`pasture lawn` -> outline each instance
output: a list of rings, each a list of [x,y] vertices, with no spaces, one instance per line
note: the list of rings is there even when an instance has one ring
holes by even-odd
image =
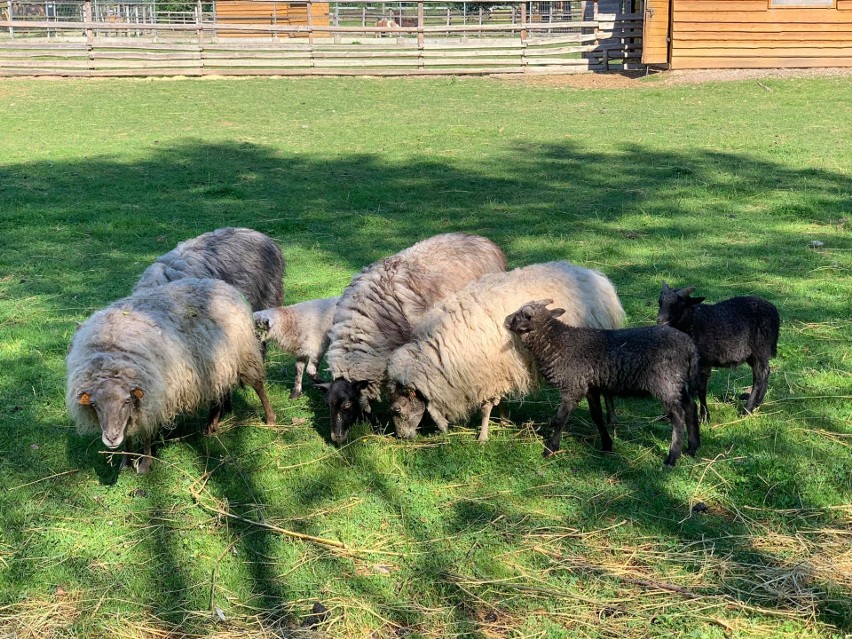
[[[843,637],[852,633],[852,133],[852,82],[829,78],[664,86],[650,79],[634,90],[576,90],[486,79],[425,79],[1,81],[0,91],[0,637],[373,637]],[[287,302],[338,294],[360,267],[435,233],[457,230],[485,234],[504,248],[512,266],[562,258],[603,271],[615,282],[632,326],[653,322],[661,279],[717,300],[739,294],[763,295],[779,307],[784,325],[766,402],[752,418],[739,417],[737,396],[751,383],[750,369],[716,371],[711,381],[712,424],[704,428],[699,456],[662,468],[670,430],[653,400],[620,400],[614,455],[602,454],[585,406],[577,411],[560,454],[545,462],[538,430],[554,415],[559,398],[549,389],[509,406],[513,424],[495,427],[489,444],[478,445],[471,423],[444,436],[428,430],[413,444],[357,427],[348,447],[333,448],[323,398],[310,387],[302,400],[289,401],[293,362],[274,349],[267,366],[278,426],[265,426],[253,392],[237,391],[234,412],[214,439],[198,434],[203,415],[181,419],[160,445],[151,475],[119,474],[97,438],[76,436],[64,408],[64,356],[76,322],[129,291],[144,267],[179,241],[225,225],[253,226],[280,241],[288,261]],[[345,549],[289,537],[282,529],[345,543]],[[315,601],[329,613],[308,620]]]

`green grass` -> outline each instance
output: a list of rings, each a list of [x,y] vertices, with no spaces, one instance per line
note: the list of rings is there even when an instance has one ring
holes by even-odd
[[[671,87],[650,80],[635,90],[574,90],[481,79],[460,80],[1,81],[0,90],[0,635],[24,637],[479,637],[842,637],[852,632],[852,284],[852,154],[852,83],[836,78],[713,84]],[[262,425],[257,397],[241,390],[218,438],[200,436],[201,416],[187,416],[159,447],[151,475],[118,474],[95,437],[77,437],[63,407],[64,356],[76,322],[128,292],[146,264],[181,240],[224,225],[251,226],[278,239],[288,260],[287,302],[337,294],[359,268],[434,233],[456,230],[485,234],[503,247],[513,266],[561,258],[602,270],[615,282],[632,326],[653,321],[661,278],[716,300],[739,294],[760,294],[778,305],[784,324],[767,400],[754,417],[739,418],[736,397],[751,381],[749,369],[716,371],[711,381],[712,424],[704,428],[700,456],[663,469],[669,429],[654,401],[620,400],[614,455],[601,455],[585,406],[577,411],[562,453],[545,462],[536,428],[554,415],[558,399],[550,389],[510,406],[514,427],[494,427],[492,441],[481,447],[468,427],[444,436],[428,431],[413,445],[356,428],[354,442],[338,451],[329,442],[327,413],[316,391],[291,402],[292,361],[273,350],[267,369],[279,426]],[[331,610],[315,634],[294,631],[318,600]],[[346,551],[306,542],[244,519],[346,543]]]

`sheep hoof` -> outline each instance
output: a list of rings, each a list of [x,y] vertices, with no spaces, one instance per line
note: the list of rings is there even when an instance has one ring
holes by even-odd
[[[152,461],[150,457],[144,457],[139,459],[136,465],[136,470],[137,474],[142,475],[147,474],[150,472]]]
[[[545,448],[543,452],[543,457],[545,458],[549,458],[555,455],[558,450],[558,448],[555,450],[551,450],[550,448],[546,447]]]
[[[294,400],[297,399],[302,396],[302,392],[294,389],[290,394],[289,397],[290,400]]]
[[[694,458],[696,455],[698,446],[694,446],[696,447],[689,447],[685,450],[686,454]]]
[[[669,468],[673,468],[676,464],[677,458],[673,458],[673,455],[670,453],[667,457],[664,463],[664,466]]]

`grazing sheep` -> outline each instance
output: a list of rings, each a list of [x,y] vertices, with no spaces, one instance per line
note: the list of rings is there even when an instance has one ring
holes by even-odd
[[[157,258],[154,263],[145,270],[135,288],[134,292],[160,285],[183,278],[208,278],[222,280],[234,286],[245,295],[253,311],[280,306],[283,302],[283,279],[285,263],[280,247],[269,237],[253,229],[228,227],[219,229],[179,243],[175,249]]]
[[[506,395],[523,396],[537,386],[539,375],[531,356],[504,326],[505,316],[530,299],[551,296],[569,311],[563,320],[573,325],[615,329],[623,324],[624,313],[613,284],[601,273],[562,261],[521,267],[509,272],[486,275],[440,303],[419,325],[411,341],[395,351],[389,360],[388,371],[392,412],[397,434],[403,438],[413,438],[426,409],[441,431],[446,431],[450,422],[466,419],[472,410],[482,408],[480,441],[487,441],[490,411]],[[611,420],[614,415],[609,397],[607,407]]]
[[[305,371],[313,381],[317,382],[317,366],[328,348],[329,335],[336,306],[339,296],[304,302],[284,307],[271,308],[254,313],[255,326],[259,338],[265,343],[269,338],[280,348],[296,358],[294,388],[290,395],[290,399],[295,399],[301,396],[303,375]]]
[[[334,318],[327,358],[334,382],[318,386],[326,391],[331,414],[331,438],[338,443],[346,440],[352,424],[360,414],[371,417],[370,401],[378,399],[385,379],[388,358],[395,349],[409,340],[413,327],[433,305],[487,273],[505,271],[506,257],[494,243],[483,237],[461,233],[449,233],[435,236],[419,242],[395,255],[372,264],[356,275],[341,297]]]
[[[159,428],[170,424],[175,416],[212,404],[208,433],[215,432],[224,402],[235,384],[248,384],[256,391],[263,405],[267,424],[274,423],[275,417],[264,390],[264,366],[250,310],[242,294],[229,284],[218,280],[187,278],[175,282],[137,292],[95,313],[76,330],[66,359],[67,373],[66,406],[81,433],[101,431],[103,443],[112,450],[133,437],[143,440],[145,457],[139,460],[137,471],[144,474],[151,466],[151,443]]]
[[[700,443],[696,407],[692,397],[698,384],[698,354],[694,343],[684,334],[668,327],[658,326],[616,330],[603,330],[573,327],[555,320],[566,311],[560,308],[550,310],[545,307],[554,301],[549,299],[526,304],[505,319],[506,328],[519,336],[523,344],[529,349],[545,379],[561,391],[561,400],[552,437],[545,449],[545,457],[559,450],[562,431],[571,413],[583,397],[587,396],[590,411],[601,437],[603,450],[612,451],[612,441],[603,422],[599,400],[600,393],[623,395],[649,394],[661,401],[672,424],[672,440],[665,464],[673,467],[681,453],[682,430],[686,424],[688,437],[687,454],[694,455]]]
[[[698,389],[701,421],[709,421],[710,414],[706,402],[707,387],[713,367],[734,368],[747,361],[753,371],[753,383],[744,411],[749,414],[760,405],[766,395],[769,375],[769,359],[776,356],[780,325],[780,318],[777,308],[770,302],[754,296],[735,297],[715,304],[702,304],[704,297],[690,298],[695,287],[672,289],[663,281],[659,302],[658,324],[665,324],[689,334],[695,342],[699,353],[700,373],[700,385]]]

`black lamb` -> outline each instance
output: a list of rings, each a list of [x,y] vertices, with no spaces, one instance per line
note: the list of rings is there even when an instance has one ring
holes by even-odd
[[[777,309],[772,303],[754,296],[735,297],[715,304],[702,304],[704,297],[690,298],[695,287],[672,289],[663,281],[659,302],[658,324],[667,325],[689,334],[693,339],[699,352],[700,384],[698,388],[701,421],[710,421],[706,400],[707,389],[712,367],[734,368],[746,362],[752,367],[753,379],[752,390],[748,395],[744,413],[752,413],[763,400],[767,391],[769,372],[769,359],[776,356],[780,324],[780,317]]]
[[[661,401],[672,424],[672,439],[665,465],[673,466],[681,453],[682,431],[686,425],[688,441],[687,453],[694,456],[700,443],[696,405],[693,397],[698,383],[698,355],[693,341],[679,331],[663,326],[610,330],[571,327],[555,319],[565,313],[563,309],[546,309],[552,299],[528,303],[506,318],[504,327],[517,335],[534,358],[544,378],[561,391],[561,402],[554,424],[553,434],[544,451],[545,456],[549,456],[559,449],[562,431],[571,413],[585,395],[588,400],[590,413],[599,431],[604,451],[612,451],[612,440],[604,424],[600,403],[601,393],[610,393],[621,396],[650,395]]]

